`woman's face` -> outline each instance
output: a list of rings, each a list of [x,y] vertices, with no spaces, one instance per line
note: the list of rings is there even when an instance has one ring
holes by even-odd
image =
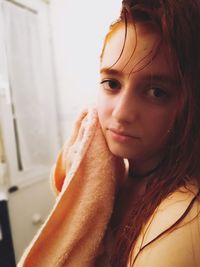
[[[162,156],[164,146],[167,140],[180,104],[178,94],[180,88],[177,77],[168,53],[168,47],[162,44],[155,55],[156,47],[160,40],[159,34],[150,26],[142,24],[136,24],[136,33],[134,30],[133,26],[128,26],[128,32],[124,51],[118,62],[117,61],[123,46],[125,31],[123,24],[120,24],[108,40],[102,57],[100,75],[101,73],[101,83],[98,104],[98,113],[101,126],[111,152],[117,156],[130,159],[137,163],[159,161]],[[136,43],[136,35],[137,33],[137,46]],[[134,53],[133,52],[134,47],[136,47]]]

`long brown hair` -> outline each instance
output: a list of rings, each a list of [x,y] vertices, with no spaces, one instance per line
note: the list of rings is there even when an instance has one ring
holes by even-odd
[[[108,39],[119,23],[125,24],[125,31],[124,46],[126,41],[127,22],[133,24],[139,22],[151,22],[159,29],[162,41],[166,42],[170,49],[171,57],[178,71],[180,81],[181,95],[184,104],[181,112],[177,117],[167,146],[163,164],[155,176],[149,177],[146,194],[133,205],[124,222],[118,230],[116,237],[116,242],[111,262],[113,267],[121,267],[126,266],[129,255],[143,227],[163,199],[178,188],[187,184],[188,180],[195,176],[200,189],[200,0],[194,0],[190,1],[186,0],[124,0],[122,3],[122,8],[119,20],[112,25],[108,34],[105,40],[102,52],[102,56]],[[177,223],[184,218],[190,210],[195,198],[189,207]],[[123,47],[118,59],[119,60],[123,52]]]

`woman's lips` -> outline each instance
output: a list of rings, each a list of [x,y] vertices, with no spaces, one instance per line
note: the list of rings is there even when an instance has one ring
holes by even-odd
[[[139,139],[139,137],[131,135],[128,133],[124,131],[120,131],[112,128],[107,129],[110,131],[111,137],[115,140],[119,142],[125,142],[135,139]]]

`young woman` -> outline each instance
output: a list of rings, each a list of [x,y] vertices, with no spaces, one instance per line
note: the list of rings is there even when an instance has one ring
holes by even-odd
[[[120,19],[112,25],[106,38],[101,57],[101,85],[98,108],[100,123],[110,150],[115,155],[129,160],[129,176],[119,194],[116,202],[112,220],[112,225],[115,236],[115,243],[112,255],[112,266],[126,266],[129,257],[129,266],[200,266],[200,202],[199,198],[200,176],[200,84],[199,76],[200,68],[200,55],[199,51],[200,39],[200,7],[200,1],[160,1],[124,0]],[[142,236],[141,232],[147,232]],[[140,240],[141,236],[144,240]]]
[[[54,184],[60,193],[55,206],[47,221],[21,260],[18,266],[31,267],[72,266],[119,267],[131,266],[138,267],[200,267],[200,81],[199,77],[200,69],[200,0],[187,1],[155,0],[123,0],[120,18],[111,27],[105,39],[101,56],[100,73],[101,79],[97,110],[93,115],[84,113],[76,124],[75,130],[67,146],[60,152],[54,173]]]

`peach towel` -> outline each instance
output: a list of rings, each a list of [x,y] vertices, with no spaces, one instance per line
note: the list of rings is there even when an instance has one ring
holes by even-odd
[[[111,154],[105,141],[98,119],[97,111],[93,108],[88,111],[83,112],[77,121],[71,137],[59,154],[54,170],[53,177],[53,186],[57,193],[59,193],[52,211],[46,221],[25,252],[17,266],[20,267],[59,267],[63,266],[76,267],[88,267],[93,265],[109,222],[112,212],[115,196],[122,179],[125,175],[125,169],[124,162],[120,159]]]

